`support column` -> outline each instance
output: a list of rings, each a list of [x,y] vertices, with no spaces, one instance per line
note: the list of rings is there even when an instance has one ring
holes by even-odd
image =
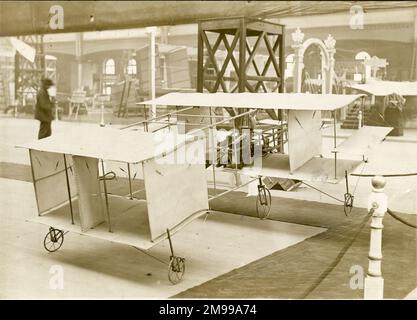
[[[410,80],[413,81],[413,80],[416,81],[417,79],[417,9],[414,9],[414,22],[413,43],[412,62],[410,76]]]
[[[295,32],[291,34],[293,43],[291,47],[293,48],[294,52],[294,56],[293,79],[293,93],[301,93],[302,79],[302,72],[304,68],[303,58],[304,54],[303,45],[304,35],[298,27]]]
[[[329,50],[329,69],[326,78],[327,86],[327,94],[332,94],[333,90],[334,69],[335,61],[334,56],[335,50]]]
[[[294,86],[293,87],[294,93],[301,93],[302,85],[302,74],[304,67],[303,59],[302,48],[296,48],[295,61],[293,74],[294,74],[293,78],[294,82]]]
[[[156,96],[156,92],[155,87],[156,87],[155,78],[155,73],[156,69],[155,64],[155,40],[157,29],[156,27],[149,27],[145,29],[148,34],[149,42],[149,57],[150,59],[149,64],[150,62],[149,69],[149,85],[150,87],[149,98],[153,100]],[[153,104],[151,108],[151,118],[156,117],[156,105]]]
[[[163,74],[163,88],[168,88],[168,74],[167,57],[164,55],[162,55],[161,58]],[[160,43],[168,45],[169,27],[170,26],[164,26],[160,27]]]
[[[320,53],[321,61],[321,90],[322,94],[328,93],[327,92],[327,75],[328,75],[326,63],[326,57],[323,51],[321,49]]]
[[[171,27],[167,26],[163,26],[161,27],[160,28],[160,38],[161,42],[160,43],[164,44],[168,44],[169,42],[169,34],[170,36],[169,28]]]
[[[368,209],[369,213],[373,209],[371,226],[370,243],[370,248],[368,256],[369,265],[368,266],[368,270],[364,285],[364,299],[370,299],[374,300],[379,299],[383,299],[384,281],[381,270],[382,256],[382,234],[383,226],[382,221],[387,209],[387,197],[384,192],[384,188],[386,183],[385,178],[381,176],[375,176],[372,180],[372,191],[368,199]]]
[[[329,34],[327,38],[324,42],[326,48],[329,56],[329,60],[327,68],[326,83],[326,92],[324,93],[331,94],[332,94],[333,88],[334,70],[335,64],[335,60],[334,56],[336,52],[335,46],[336,42],[336,40]]]
[[[81,89],[82,85],[83,73],[82,63],[83,47],[83,33],[77,33],[76,35],[75,48],[75,53],[77,64],[77,89]]]

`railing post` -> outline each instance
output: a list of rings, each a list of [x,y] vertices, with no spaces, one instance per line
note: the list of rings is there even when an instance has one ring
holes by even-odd
[[[361,110],[359,110],[358,115],[358,129],[360,129],[363,125],[362,126],[363,120],[363,115]]]
[[[104,101],[101,101],[101,116],[100,127],[104,127],[105,126],[104,115]]]
[[[370,299],[374,300],[379,299],[383,299],[383,293],[384,281],[381,270],[382,256],[382,232],[383,226],[382,221],[387,209],[387,197],[384,192],[384,188],[386,183],[385,178],[381,176],[375,176],[372,180],[372,191],[368,198],[368,213],[373,209],[372,215],[370,239],[370,247],[368,257],[369,262],[367,275],[365,279],[364,288],[364,299]]]

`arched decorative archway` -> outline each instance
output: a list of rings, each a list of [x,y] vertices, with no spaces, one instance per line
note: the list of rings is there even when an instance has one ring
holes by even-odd
[[[317,38],[311,38],[304,41],[304,35],[298,27],[297,30],[292,35],[292,39],[293,43],[291,47],[294,49],[295,58],[294,61],[294,92],[301,93],[302,77],[302,72],[304,68],[304,54],[311,45],[315,45],[320,48],[322,60],[322,94],[332,93],[332,86],[334,74],[334,55],[336,51],[335,46],[336,40],[329,34],[326,40],[323,41]]]

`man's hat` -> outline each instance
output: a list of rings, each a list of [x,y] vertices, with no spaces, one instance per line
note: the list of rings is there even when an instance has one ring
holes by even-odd
[[[42,86],[45,87],[50,87],[54,85],[54,83],[51,79],[47,78],[44,78],[40,81],[42,81]]]

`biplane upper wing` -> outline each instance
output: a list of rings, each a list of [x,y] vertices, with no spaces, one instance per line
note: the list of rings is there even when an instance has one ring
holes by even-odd
[[[181,145],[196,139],[189,135],[179,135],[174,144],[164,144],[160,136],[151,133],[126,130],[121,130],[114,128],[82,125],[73,130],[54,133],[53,136],[39,140],[32,141],[28,143],[17,145],[19,147],[47,152],[66,154],[88,157],[106,160],[130,163],[137,163],[154,158],[162,154],[171,152]]]
[[[257,109],[275,109],[298,110],[315,110],[332,111],[341,108],[350,104],[363,95],[316,94],[294,93],[252,93],[248,92],[240,93],[226,93],[222,92],[212,93],[185,93],[173,92],[152,100],[137,103],[140,104],[170,106],[210,107],[240,108]]]
[[[417,96],[417,81],[413,82],[407,82],[389,81],[371,80],[366,83],[362,84],[352,84],[349,86],[353,89],[358,90],[369,93],[375,96],[385,96],[394,93],[394,92],[403,96]]]

